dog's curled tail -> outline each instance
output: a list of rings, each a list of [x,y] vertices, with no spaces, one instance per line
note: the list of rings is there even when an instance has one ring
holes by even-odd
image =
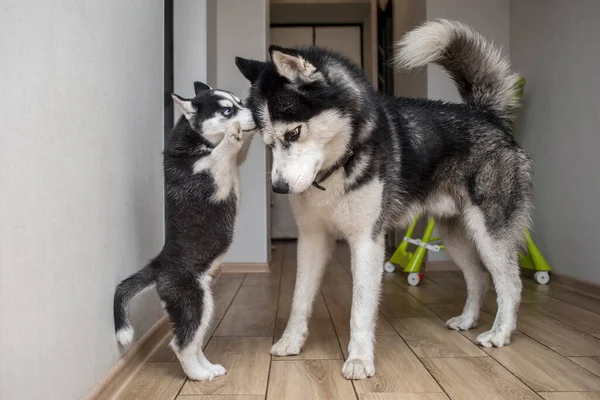
[[[404,35],[395,45],[395,51],[393,62],[396,69],[409,69],[422,67],[429,63],[436,63],[446,69],[457,85],[460,95],[466,103],[479,108],[483,108],[494,111],[503,118],[507,116],[507,112],[517,106],[517,87],[518,75],[511,71],[509,63],[502,55],[500,50],[491,42],[470,27],[459,22],[442,19],[427,22]]]
[[[127,307],[129,302],[136,294],[154,284],[155,278],[150,264],[121,282],[116,289],[114,297],[113,309],[114,315],[115,331],[118,342],[122,345],[127,345],[133,341],[134,331],[129,319]]]

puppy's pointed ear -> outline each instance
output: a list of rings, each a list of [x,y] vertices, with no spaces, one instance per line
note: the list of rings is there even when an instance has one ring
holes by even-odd
[[[239,57],[235,57],[235,63],[238,68],[245,78],[253,84],[257,80],[259,76],[266,67],[266,62],[256,60],[252,60],[246,59]]]
[[[188,121],[191,119],[192,115],[196,113],[197,111],[194,107],[189,99],[185,99],[180,96],[175,94],[171,94],[172,97],[174,101],[179,107],[181,109],[182,113]]]
[[[269,49],[270,54],[273,61],[279,74],[293,82],[299,80],[310,82],[317,80],[319,76],[319,74],[316,69],[311,63],[300,56],[294,50],[282,48],[278,46],[272,45]]]
[[[198,81],[196,81],[194,82],[194,86],[195,94],[198,95],[201,91],[211,90],[212,88],[206,84]]]

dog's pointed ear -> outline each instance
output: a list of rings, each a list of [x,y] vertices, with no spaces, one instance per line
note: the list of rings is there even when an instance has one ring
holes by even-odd
[[[197,96],[200,92],[204,91],[213,89],[210,86],[204,83],[197,81],[194,82],[194,87],[195,93]]]
[[[273,45],[269,47],[269,52],[279,74],[293,82],[299,80],[310,82],[315,81],[319,75],[315,67],[308,61],[303,58],[292,49],[287,49]]]
[[[197,111],[192,104],[191,100],[187,99],[184,98],[178,95],[173,93],[171,95],[174,101],[179,107],[181,109],[182,113],[188,121],[191,119],[192,115],[196,113]]]
[[[259,76],[266,67],[266,62],[256,60],[252,60],[246,59],[239,57],[235,57],[235,63],[238,68],[245,78],[253,84],[257,80]]]

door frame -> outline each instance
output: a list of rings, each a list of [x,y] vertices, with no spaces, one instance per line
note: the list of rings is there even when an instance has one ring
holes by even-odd
[[[364,71],[364,54],[363,25],[362,23],[295,23],[274,23],[270,24],[270,28],[296,28],[301,27],[308,28],[312,28],[312,44],[314,47],[316,40],[316,28],[325,27],[360,27],[360,51],[361,67]]]

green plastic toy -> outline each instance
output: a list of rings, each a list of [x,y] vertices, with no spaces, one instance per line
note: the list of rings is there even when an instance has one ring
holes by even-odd
[[[418,216],[409,227],[406,232],[404,238],[393,254],[389,261],[384,264],[384,270],[391,273],[395,271],[396,265],[400,265],[405,273],[408,273],[407,282],[412,286],[417,286],[422,280],[424,276],[421,269],[427,251],[439,251],[445,248],[440,242],[440,238],[431,236],[435,227],[434,218],[429,218],[427,226],[421,239],[413,239],[412,236],[419,219]],[[551,268],[533,241],[529,231],[526,228],[526,254],[519,254],[519,262],[522,268],[535,271],[534,278],[539,284],[547,284],[550,278],[549,275]],[[522,96],[525,83],[525,79],[521,77],[517,83],[517,91],[516,95],[519,100]],[[418,246],[414,252],[408,251],[409,243]]]

